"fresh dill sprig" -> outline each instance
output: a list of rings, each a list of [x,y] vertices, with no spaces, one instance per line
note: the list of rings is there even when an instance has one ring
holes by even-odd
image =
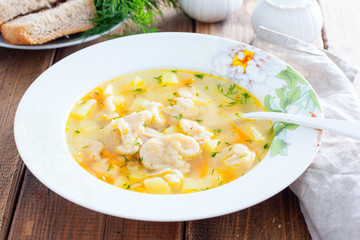
[[[231,84],[227,90],[225,90],[223,86],[219,83],[218,85],[217,83],[217,90],[225,97],[231,100],[233,100],[225,105],[222,104],[217,107],[231,107],[237,104],[242,104],[246,103],[251,96],[246,92],[240,93],[236,90],[238,90],[235,84]]]
[[[81,37],[84,38],[97,34],[102,34],[109,38],[113,38],[123,36],[139,33],[149,33],[159,31],[152,26],[156,21],[158,16],[162,16],[161,7],[165,5],[172,7],[177,8],[178,4],[176,0],[94,0],[94,4],[96,9],[96,17],[90,20],[95,24],[95,27],[82,33]],[[123,34],[110,34],[110,30],[120,22],[124,22],[123,30]]]

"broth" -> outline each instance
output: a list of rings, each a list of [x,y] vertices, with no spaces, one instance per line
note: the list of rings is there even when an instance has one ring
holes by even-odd
[[[94,89],[79,101],[72,110],[68,119],[66,130],[66,138],[71,154],[82,167],[97,178],[121,188],[145,193],[166,194],[188,193],[210,189],[225,184],[242,176],[256,166],[267,153],[272,138],[272,122],[264,120],[245,120],[240,118],[243,112],[264,111],[262,104],[250,93],[229,81],[211,75],[188,71],[177,70],[154,70],[130,74],[117,78]]]

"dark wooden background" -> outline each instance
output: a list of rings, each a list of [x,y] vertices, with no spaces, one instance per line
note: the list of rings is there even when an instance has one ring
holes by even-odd
[[[39,75],[56,62],[76,51],[104,39],[100,39],[93,42],[77,46],[54,50],[30,51],[0,48],[0,144],[1,148],[0,169],[0,239],[156,239],[311,239],[300,210],[297,197],[288,189],[253,207],[224,216],[198,221],[167,223],[161,223],[137,221],[118,218],[94,212],[74,204],[57,195],[40,183],[26,168],[19,155],[15,145],[13,134],[13,122],[17,106],[23,94],[29,86]],[[358,17],[360,10],[360,1],[354,0],[345,1],[327,0],[319,0],[323,11],[325,24],[322,33],[313,44],[325,48],[346,59],[355,66],[360,67],[360,21]],[[251,14],[256,4],[257,0],[244,0],[242,8],[234,15],[226,21],[214,24],[205,24],[194,21],[183,15],[171,10],[165,10],[166,23],[160,23],[158,27],[162,31],[196,32],[226,37],[251,44],[255,37],[250,21]],[[355,83],[358,93],[360,93],[360,83]]]

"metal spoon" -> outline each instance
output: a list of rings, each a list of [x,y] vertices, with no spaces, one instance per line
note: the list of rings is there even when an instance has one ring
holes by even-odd
[[[342,120],[326,119],[295,115],[283,113],[271,112],[252,112],[250,113],[244,113],[240,118],[251,119],[264,119],[268,120],[281,121],[300,125],[313,128],[326,130],[356,139],[360,140],[360,121],[350,121]]]

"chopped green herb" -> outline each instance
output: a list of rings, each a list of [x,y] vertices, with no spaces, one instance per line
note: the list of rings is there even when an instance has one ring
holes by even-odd
[[[79,134],[81,132],[79,130],[75,130],[75,133]]]
[[[245,141],[249,143],[251,143],[255,141],[251,139],[250,139],[246,140]]]
[[[216,157],[217,154],[221,152],[213,152],[212,154],[211,152],[211,157]]]
[[[194,74],[195,77],[201,79],[205,78],[204,77],[204,74]]]
[[[215,169],[213,167],[211,174],[212,176],[213,174]]]
[[[196,96],[199,96],[199,94],[200,93],[196,92]]]
[[[122,168],[127,165],[127,164],[130,160],[124,155],[123,154],[124,160],[124,164],[119,167]]]
[[[141,144],[137,141],[135,139],[134,144],[140,146]]]
[[[247,156],[247,154],[244,154],[239,157],[240,159]]]
[[[178,93],[177,92],[173,92],[174,97],[175,96],[178,96]]]
[[[89,148],[89,145],[87,145],[82,148],[84,149]]]
[[[185,85],[190,88],[191,88],[191,83],[186,83]]]
[[[161,84],[162,82],[162,75],[161,75],[157,77],[154,77],[154,79],[156,79],[158,84]]]
[[[179,120],[181,120],[183,118],[183,114],[181,113],[177,116],[173,116],[173,118],[175,118]]]
[[[99,95],[99,93],[98,92],[94,92],[94,94]]]
[[[233,147],[231,147],[227,150],[230,151],[231,151]]]
[[[126,188],[126,190],[130,190],[131,185],[129,184]]]
[[[269,149],[270,145],[269,147],[269,143],[267,143],[262,147],[265,149]]]
[[[142,93],[146,91],[146,89],[141,88],[137,88],[134,90],[131,91],[134,92]]]
[[[80,105],[84,104],[86,101],[82,101],[81,103],[80,101]]]
[[[238,113],[235,113],[235,116],[241,118],[241,117],[240,113],[236,112]]]
[[[100,129],[104,129],[104,127],[100,127],[99,129],[102,130]]]
[[[229,146],[230,145],[232,145],[230,143],[226,142],[224,143]]]
[[[199,123],[202,123],[204,121],[199,119],[198,119],[194,120]]]
[[[176,73],[177,73],[177,70],[171,70],[171,72]]]
[[[223,185],[223,181],[220,181],[219,184],[219,186]]]
[[[220,108],[223,108],[224,106],[225,105],[221,104],[217,106]]]
[[[212,131],[216,134],[220,134],[222,130],[218,128],[216,129],[215,129]]]
[[[208,86],[205,86],[205,87],[206,92],[209,88]]]
[[[227,107],[231,107],[237,104],[243,104],[247,102],[247,101],[250,97],[251,96],[247,93],[246,92],[241,94],[238,91],[238,89],[235,84],[231,84],[227,90],[225,90],[223,86],[219,83],[217,86],[218,91],[225,97],[233,101],[230,102],[226,105],[223,106]]]
[[[221,141],[218,141],[217,144],[218,147],[221,143]]]
[[[164,85],[161,86],[164,87],[169,86],[166,84]]]
[[[114,166],[110,163],[107,169],[107,172],[111,170],[113,167]]]
[[[139,157],[138,160],[139,165],[142,161],[144,159],[142,158],[144,157]]]

